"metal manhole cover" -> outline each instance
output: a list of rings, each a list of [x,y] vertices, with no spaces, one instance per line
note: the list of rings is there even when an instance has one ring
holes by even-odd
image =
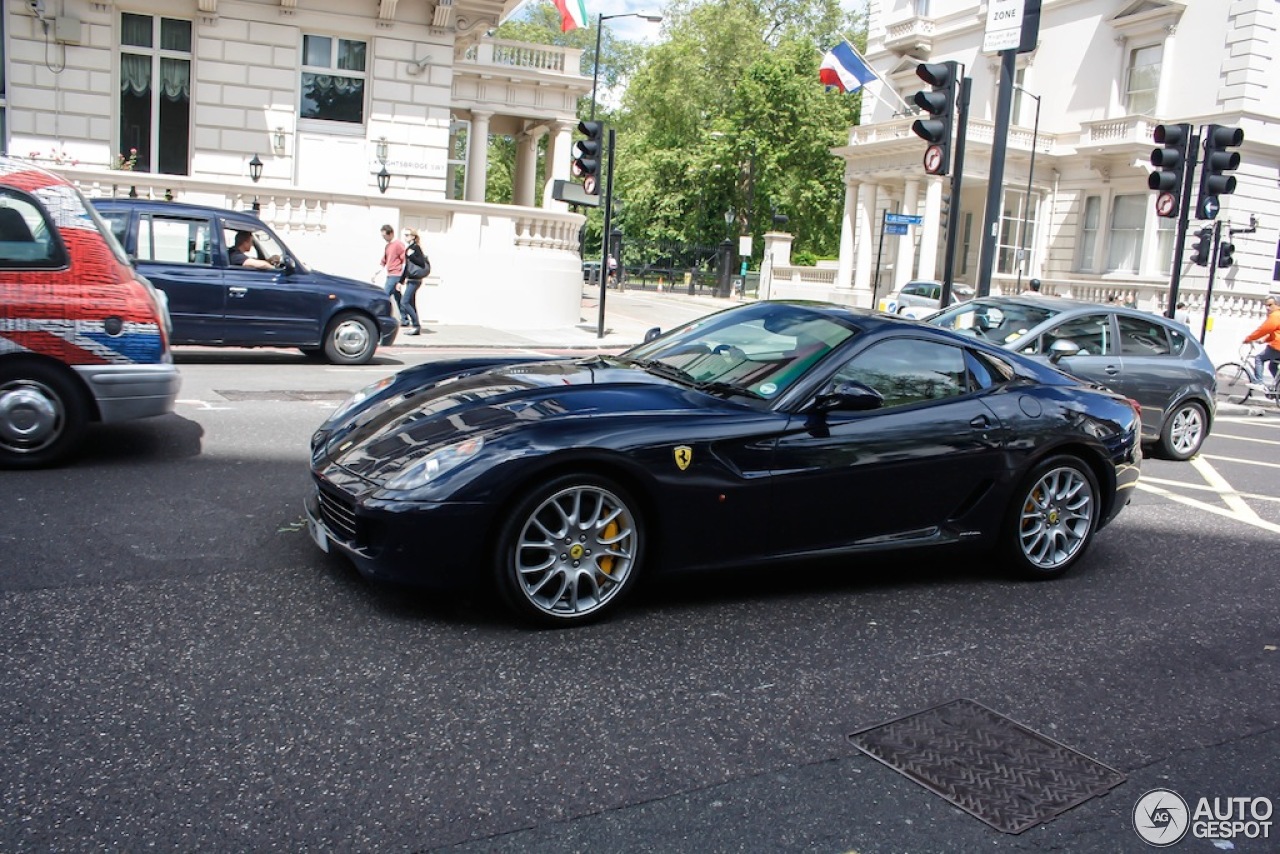
[[[344,401],[353,395],[351,391],[328,391],[276,390],[259,391],[245,390],[216,390],[214,391],[228,401],[302,401],[306,402],[323,401]]]
[[[848,735],[851,742],[863,752],[917,782],[996,829],[1011,834],[1018,834],[1122,783],[1125,775],[987,708],[969,699],[957,700]]]

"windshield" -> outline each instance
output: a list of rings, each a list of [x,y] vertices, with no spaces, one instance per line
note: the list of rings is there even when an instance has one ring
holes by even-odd
[[[1008,345],[1017,341],[1043,322],[1059,314],[1059,310],[1016,303],[976,300],[953,307],[927,318],[928,323],[1000,345]]]
[[[796,306],[760,303],[707,316],[622,354],[621,358],[658,374],[711,390],[731,393],[736,390],[749,396],[767,399],[777,397],[830,352],[858,334],[858,330],[825,315]]]

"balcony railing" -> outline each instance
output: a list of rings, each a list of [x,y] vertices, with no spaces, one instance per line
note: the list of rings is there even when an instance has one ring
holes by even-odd
[[[509,69],[523,69],[550,74],[561,74],[577,77],[583,77],[581,66],[582,49],[491,39],[483,39],[466,50],[462,62],[472,64],[497,66]]]
[[[1159,122],[1151,117],[1134,115],[1130,115],[1117,118],[1081,123],[1079,147],[1083,149],[1115,149],[1135,147],[1145,150],[1151,149],[1154,128]]]
[[[885,48],[903,55],[910,55],[925,59],[931,54],[935,27],[935,22],[931,18],[914,17],[887,26],[884,41]]]

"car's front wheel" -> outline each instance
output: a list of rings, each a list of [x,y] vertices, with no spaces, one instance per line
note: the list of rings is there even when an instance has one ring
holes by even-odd
[[[1180,461],[1189,459],[1198,452],[1208,433],[1207,418],[1205,410],[1200,404],[1188,401],[1178,405],[1163,426],[1159,440],[1161,453],[1167,458]]]
[[[510,512],[498,540],[494,567],[497,589],[508,606],[520,617],[543,626],[570,627],[590,622],[613,610],[635,583],[644,544],[644,529],[637,505],[619,484],[598,475],[577,474],[561,476],[536,488]]]
[[[326,358],[333,364],[359,365],[368,363],[373,357],[378,341],[376,328],[372,320],[361,314],[347,312],[336,316],[330,323],[326,330],[323,346]]]
[[[1061,455],[1044,460],[1023,480],[1009,509],[1004,529],[1002,546],[1013,569],[1023,576],[1040,579],[1061,577],[1083,554],[1094,536],[1100,511],[1097,481],[1085,462],[1071,456]]]
[[[0,468],[33,468],[52,465],[63,460],[74,451],[89,419],[89,409],[83,395],[72,379],[55,367],[35,362],[15,361],[0,367]]]

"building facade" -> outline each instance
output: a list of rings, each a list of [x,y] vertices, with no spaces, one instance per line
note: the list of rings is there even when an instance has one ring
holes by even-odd
[[[8,0],[3,6],[3,139],[7,153],[56,169],[92,196],[136,195],[241,209],[257,206],[260,214],[306,262],[328,272],[369,280],[382,256],[381,224],[419,229],[434,269],[418,299],[425,320],[532,328],[569,325],[580,320],[581,270],[577,240],[583,217],[551,198],[552,181],[568,178],[577,99],[591,90],[578,50],[495,40],[484,36],[518,5],[517,0],[384,0],[361,4],[328,0]],[[485,199],[489,135],[507,134],[516,140],[512,204],[495,204]],[[248,164],[257,156],[262,176],[253,182]]]
[[[991,292],[1017,292],[1031,277],[1042,279],[1045,292],[1099,301],[1112,294],[1158,313],[1167,308],[1176,221],[1157,216],[1148,182],[1154,127],[1162,122],[1240,126],[1245,133],[1236,193],[1222,197],[1222,236],[1236,245],[1232,267],[1216,270],[1211,301],[1207,299],[1208,269],[1183,258],[1179,301],[1187,301],[1197,332],[1206,313],[1213,319],[1206,342],[1215,356],[1234,356],[1241,334],[1261,321],[1261,296],[1280,288],[1280,103],[1267,85],[1280,71],[1280,5],[1273,0],[1044,0],[1036,49],[1018,55]],[[848,145],[833,152],[847,164],[840,262],[826,296],[869,306],[912,279],[942,279],[946,215],[959,217],[954,281],[976,285],[994,136],[1001,57],[981,51],[987,20],[987,0],[870,0],[867,60],[882,79],[864,89],[861,123],[851,129]],[[927,145],[910,131],[914,116],[904,103],[926,86],[914,73],[918,63],[957,60],[972,81],[961,199],[949,199],[950,179],[926,174],[921,161]],[[885,213],[921,215],[923,222],[904,235],[882,234]],[[1189,233],[1206,224],[1191,220]]]

